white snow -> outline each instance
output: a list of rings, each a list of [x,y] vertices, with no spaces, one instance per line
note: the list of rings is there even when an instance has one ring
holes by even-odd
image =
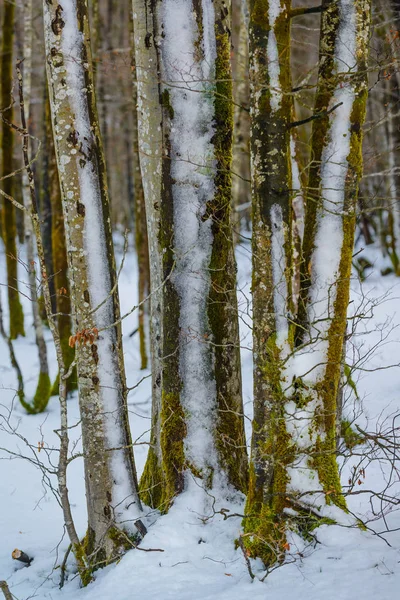
[[[393,532],[386,536],[391,546],[370,531],[338,526],[323,526],[314,532],[319,542],[316,547],[306,544],[292,533],[289,539],[288,564],[272,572],[264,583],[250,580],[241,551],[235,549],[233,541],[240,534],[241,518],[237,517],[225,520],[219,514],[203,525],[202,491],[191,478],[187,490],[200,510],[189,509],[186,493],[177,499],[169,514],[158,518],[154,511],[148,512],[148,519],[153,524],[142,543],[142,547],[165,550],[148,553],[132,550],[117,564],[97,572],[95,582],[85,589],[80,589],[71,554],[67,566],[67,580],[62,592],[58,588],[60,571],[53,568],[61,563],[69,543],[63,532],[61,508],[43,483],[41,473],[33,464],[18,458],[10,460],[4,448],[31,456],[23,441],[7,434],[4,418],[14,395],[15,381],[4,342],[0,338],[0,467],[2,479],[0,490],[0,579],[6,579],[17,600],[25,600],[33,596],[41,600],[99,600],[143,598],[155,600],[240,600],[247,597],[257,600],[291,598],[298,600],[353,600],[354,594],[362,593],[363,600],[391,600],[397,597],[399,585],[400,514],[395,508],[387,513],[386,519]],[[390,316],[393,326],[400,326],[400,314],[398,309],[399,283],[393,275],[382,279],[378,272],[382,261],[378,259],[376,269],[362,287],[354,286],[352,297],[356,310],[362,300],[361,293],[371,301],[389,293],[385,301],[376,303],[373,319],[360,324],[355,342],[363,355],[381,339],[380,327]],[[363,401],[364,414],[357,419],[360,425],[373,431],[376,423],[399,411],[400,370],[395,368],[384,371],[364,372],[357,382],[358,392]],[[246,414],[251,418],[252,359],[250,350],[251,332],[245,324],[249,316],[251,258],[249,244],[241,244],[237,251],[239,275],[243,378]],[[58,447],[58,440],[53,431],[60,425],[57,398],[52,398],[45,415],[27,416],[15,400],[11,421],[35,448],[42,438],[47,450]],[[348,497],[349,509],[359,516],[373,519],[367,489],[383,490],[390,471],[389,463],[375,462],[366,467],[365,480],[355,489],[365,494]],[[147,379],[130,397],[132,438],[149,441],[151,381]],[[82,459],[78,458],[69,465],[68,482],[74,515],[79,535],[84,536],[86,529],[86,509]],[[18,339],[15,346],[28,383],[27,393],[34,393],[38,368],[37,354],[33,351],[34,335],[27,316],[28,339]],[[121,278],[121,309],[124,314],[136,301],[137,266],[135,254],[129,252]],[[387,340],[363,366],[368,369],[393,363],[398,353],[398,332],[389,328]],[[138,339],[124,337],[128,384],[132,385],[141,378]],[[68,401],[72,443],[78,443],[74,452],[80,452],[79,410],[76,396]],[[30,568],[22,567],[10,558],[15,546],[35,557]],[[135,446],[135,456],[139,474],[143,470],[148,446]],[[342,481],[344,486],[361,457],[356,457],[342,468]],[[137,325],[137,312],[124,321],[124,334],[129,334]],[[56,374],[54,350],[47,335],[52,377]],[[223,507],[240,514],[244,503],[225,503]],[[5,282],[4,253],[0,251],[0,284]],[[379,533],[386,528],[381,518],[368,524]],[[258,578],[264,574],[259,561],[252,561],[252,568]],[[348,402],[348,416],[354,410],[359,412],[359,401]],[[400,493],[399,479],[397,475],[391,488],[393,494]],[[374,263],[379,256],[373,248],[368,257]],[[37,456],[47,464],[46,454],[42,451]],[[28,315],[28,301],[23,297],[24,309]],[[53,462],[57,461],[56,452],[52,452]],[[4,306],[4,288],[0,287]],[[20,279],[27,279],[22,269]],[[251,423],[246,419],[249,435]],[[348,359],[354,359],[352,348]],[[205,516],[212,516],[210,507]]]
[[[174,182],[172,188],[174,199],[174,243],[176,266],[172,281],[177,288],[180,300],[180,369],[183,385],[181,398],[184,410],[188,417],[188,429],[185,444],[187,458],[199,469],[215,469],[217,465],[213,429],[215,424],[216,392],[208,335],[207,300],[210,288],[209,266],[212,248],[211,218],[202,219],[205,213],[208,201],[213,200],[215,167],[214,150],[212,143],[214,109],[210,83],[214,78],[214,65],[216,56],[213,3],[209,0],[202,0],[203,32],[201,50],[205,56],[199,58],[196,46],[199,34],[195,16],[191,4],[185,0],[164,0],[162,7],[162,19],[164,35],[161,45],[165,70],[163,77],[174,114],[170,136],[171,144],[171,175]]]
[[[297,161],[296,152],[295,141],[292,135],[290,142],[291,154],[292,186],[294,196],[292,203],[295,216],[295,225],[301,242],[303,241],[304,233],[304,218],[305,214],[304,205],[304,201],[300,176],[298,160]]]
[[[279,205],[275,204],[271,208],[270,212],[271,230],[271,252],[272,268],[273,290],[276,331],[276,345],[282,349],[281,356],[283,359],[289,350],[288,343],[288,318],[287,314],[288,306],[287,269],[285,247],[285,225],[283,220],[282,209]]]
[[[288,397],[294,392],[291,386],[292,378],[300,378],[306,384],[313,386],[324,378],[328,356],[328,333],[332,322],[343,240],[343,221],[347,164],[347,159],[350,149],[350,119],[355,96],[354,83],[346,80],[339,82],[335,90],[329,108],[337,107],[330,114],[329,120],[328,141],[323,151],[321,161],[321,188],[322,210],[318,210],[315,243],[311,261],[312,280],[309,294],[308,319],[310,326],[309,337],[303,340],[307,344],[291,356],[285,366],[286,390]],[[305,407],[296,410],[292,401],[287,402],[287,429],[292,435],[299,448],[304,450],[313,446],[318,438],[324,440],[324,431],[312,426],[316,414],[323,410],[321,399],[315,390],[309,392],[310,400]],[[357,68],[356,53],[356,15],[353,0],[340,0],[341,19],[335,46],[335,70],[337,74],[354,73]],[[306,453],[295,458],[303,465],[289,484],[289,488],[295,483],[293,490],[304,492],[310,489],[310,475],[314,482],[314,489],[319,490],[318,473],[307,466]],[[322,513],[333,518],[332,507],[325,505]],[[324,497],[313,500],[323,506],[325,502]]]
[[[281,5],[281,0],[270,0],[268,4],[268,10],[270,30],[268,34],[267,50],[270,91],[271,96],[270,98],[272,111],[275,112],[279,110],[281,102],[281,97],[282,91],[279,78],[280,77],[279,58],[279,54],[276,37],[274,29],[276,21],[283,9]]]
[[[338,276],[343,238],[342,217],[344,210],[345,185],[347,172],[347,158],[350,148],[350,120],[352,107],[355,97],[354,84],[342,81],[335,90],[330,108],[340,104],[330,115],[329,140],[322,155],[321,178],[321,194],[323,201],[323,209],[318,218],[317,231],[312,259],[312,271],[313,275],[309,306],[309,322],[313,324],[311,329],[312,347],[307,349],[307,353],[312,353],[314,358],[314,367],[309,376],[310,380],[317,381],[324,373],[328,346],[327,335],[331,322],[335,299],[335,286]],[[337,74],[356,69],[356,18],[353,0],[340,0],[340,9],[345,18],[341,18],[335,49],[335,60]]]

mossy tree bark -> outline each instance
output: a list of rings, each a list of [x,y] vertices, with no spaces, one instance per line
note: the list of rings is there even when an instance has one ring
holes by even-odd
[[[328,110],[329,114],[315,121],[312,140],[312,163],[310,167],[303,250],[304,263],[307,267],[307,277],[303,271],[297,340],[299,344],[299,363],[294,370],[298,386],[312,384],[315,406],[315,455],[312,461],[324,490],[327,502],[346,507],[342,496],[335,454],[338,407],[339,390],[343,366],[352,258],[359,184],[362,173],[362,141],[368,91],[368,66],[371,2],[367,0],[358,1],[342,0],[334,5],[327,5],[321,20],[320,65],[315,113]],[[301,358],[306,353],[314,357],[308,364],[308,374],[303,376],[299,370]],[[307,393],[303,391],[300,396],[303,400]]]
[[[60,4],[50,4],[44,0],[44,13],[47,74],[55,145],[66,234],[72,302],[75,330],[75,344],[82,429],[86,491],[88,514],[88,532],[84,547],[92,568],[99,567],[118,557],[129,545],[129,536],[135,533],[134,524],[141,512],[128,420],[125,377],[115,263],[109,210],[106,171],[96,109],[89,39],[87,0],[65,0]]]
[[[246,544],[252,556],[260,556],[266,565],[284,559],[287,528],[294,528],[306,537],[312,528],[323,522],[349,522],[342,493],[336,456],[336,421],[338,388],[340,380],[347,312],[358,186],[362,170],[362,128],[365,116],[370,14],[370,1],[341,0],[336,3],[326,3],[321,22],[321,62],[316,100],[311,163],[303,249],[307,270],[303,271],[298,346],[293,348],[289,286],[279,288],[274,280],[276,270],[271,265],[263,287],[257,278],[267,259],[257,264],[260,248],[274,248],[275,225],[272,220],[263,244],[254,245],[254,323],[256,359],[255,386],[255,416],[250,486],[244,523]],[[270,0],[267,11],[260,10],[265,3],[254,1],[251,12],[252,36],[259,32],[262,22],[264,46],[259,40],[254,46],[257,53],[264,47],[268,53],[266,80],[269,84],[266,106],[270,109],[268,138],[259,143],[261,132],[254,136],[256,151],[262,153],[263,148],[275,158],[271,169],[259,162],[257,155],[253,156],[255,191],[259,171],[261,184],[272,187],[263,197],[285,191],[280,177],[279,184],[273,180],[274,169],[282,152],[276,139],[272,148],[267,146],[274,122],[274,89],[282,92],[281,104],[285,102],[285,74],[289,65],[284,65],[285,49],[289,52],[288,3]],[[264,95],[260,92],[254,99],[253,128],[257,123],[258,109]],[[260,226],[257,197],[255,193],[254,232]],[[265,298],[261,305],[266,314],[262,323],[263,313],[259,314],[258,300],[263,293]],[[277,45],[276,58],[280,68],[274,66],[273,42]],[[265,362],[258,365],[258,356],[263,354]],[[276,172],[285,173],[283,164]],[[292,221],[286,217],[287,230]],[[257,337],[260,320],[263,327]]]
[[[367,79],[371,4],[369,0],[343,0],[333,5],[327,5],[321,19],[320,48],[321,59],[315,112],[329,111],[321,120],[322,132],[314,127],[312,141],[312,163],[309,176],[309,193],[307,202],[303,256],[308,269],[307,276],[302,279],[298,342],[301,343],[290,367],[294,382],[291,404],[293,409],[301,403],[304,418],[310,432],[307,465],[313,469],[323,490],[325,504],[346,508],[342,494],[336,455],[336,428],[338,389],[340,384],[347,317],[358,191],[362,170],[362,143],[368,88]]]
[[[291,277],[292,261],[292,158],[290,125],[292,113],[290,62],[290,0],[252,0],[249,5],[250,14],[249,33],[250,55],[251,146],[252,168],[253,228],[252,240],[253,262],[252,294],[253,302],[254,392],[254,414],[249,489],[244,522],[244,544],[253,557],[260,556],[266,564],[281,559],[285,540],[284,526],[281,521],[286,504],[287,466],[291,459],[291,447],[289,435],[286,429],[284,387],[282,376],[283,364],[291,347],[290,315],[292,311]]]
[[[230,66],[230,46],[226,5],[219,1],[183,2],[133,0],[138,90],[138,107],[140,158],[146,204],[151,268],[152,319],[153,401],[152,443],[141,483],[141,494],[146,503],[166,511],[175,495],[183,491],[194,477],[199,477],[206,489],[223,482],[245,491],[247,478],[247,463],[243,423],[235,269],[230,214],[231,193],[232,97]],[[181,36],[181,44],[176,43],[177,34]]]
[[[9,316],[9,334],[11,339],[15,339],[20,335],[25,335],[24,328],[24,317],[18,291],[18,263],[16,241],[16,225],[15,208],[11,202],[3,200],[2,217],[2,235],[5,247],[7,273]],[[2,48],[0,65],[1,81],[1,109],[5,109],[11,105],[11,94],[13,82],[12,73],[15,3],[7,2],[4,7]],[[1,143],[1,154],[2,158],[1,171],[1,176],[4,177],[11,174],[13,170],[13,153],[14,135],[10,126],[2,120]],[[3,180],[3,191],[11,197],[13,194],[13,177],[9,177]],[[12,106],[7,111],[3,112],[3,116],[10,124],[13,119],[13,111]]]

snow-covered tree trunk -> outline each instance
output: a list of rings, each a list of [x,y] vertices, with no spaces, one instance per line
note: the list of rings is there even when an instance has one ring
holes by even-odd
[[[9,335],[11,339],[15,339],[20,335],[25,335],[24,328],[24,318],[22,306],[20,302],[18,290],[19,286],[17,268],[18,263],[16,241],[16,225],[15,208],[11,202],[3,200],[2,213],[2,237],[4,242],[7,268],[8,301],[9,307]],[[1,107],[3,111],[3,116],[10,124],[13,119],[13,112],[11,94],[13,83],[13,50],[15,3],[7,2],[4,6],[2,37],[2,47],[0,63],[1,89]],[[13,177],[8,176],[13,172],[13,156],[14,134],[10,126],[3,120],[1,135],[1,169],[0,176],[4,179],[2,185],[3,191],[11,197],[13,194]],[[9,106],[9,110],[4,110]]]
[[[290,460],[290,444],[285,422],[284,386],[282,377],[283,363],[291,347],[290,318],[292,310],[292,205],[292,151],[290,125],[292,114],[290,63],[290,0],[271,0],[267,3],[253,0],[249,4],[250,17],[249,30],[250,64],[251,142],[253,221],[252,247],[253,259],[252,293],[253,297],[254,397],[254,415],[249,488],[244,522],[244,543],[251,556],[259,556],[266,563],[275,561],[281,557],[284,534],[281,527],[275,527],[277,516],[282,514],[286,504],[287,466]]]
[[[336,427],[338,388],[340,384],[347,317],[359,181],[362,174],[362,140],[368,90],[367,81],[371,0],[341,0],[333,5],[327,3],[321,21],[320,55],[321,59],[315,113],[315,117],[326,111],[322,118],[315,118],[311,149],[313,160],[309,177],[309,198],[307,203],[303,252],[304,261],[307,266],[307,276],[302,279],[300,326],[297,338],[300,346],[287,367],[287,374],[294,384],[288,394],[293,394],[287,409],[298,417],[300,407],[303,426],[308,432],[296,444],[308,456],[303,469],[298,469],[298,491],[303,494],[312,474],[315,482],[310,488],[316,490],[318,481],[323,493],[303,498],[303,502],[314,505],[328,504],[345,508],[336,458]],[[299,480],[299,473],[303,475],[303,481]]]
[[[54,137],[66,231],[75,333],[70,343],[75,345],[78,376],[88,514],[88,530],[85,546],[91,565],[100,566],[115,558],[129,546],[129,537],[135,530],[134,523],[141,511],[137,490],[136,475],[129,430],[126,397],[126,390],[115,263],[109,209],[106,172],[97,116],[89,40],[87,0],[63,0],[61,4],[52,4],[44,0],[44,15],[47,71]]]
[[[152,295],[163,280],[162,293],[152,297],[152,314],[161,317],[152,351],[158,366],[154,374],[152,445],[141,483],[141,492],[147,503],[167,511],[170,501],[187,486],[194,477],[199,477],[207,488],[228,483],[243,491],[246,486],[247,466],[243,422],[234,254],[230,218],[231,185],[232,97],[230,66],[230,45],[226,6],[223,2],[174,0],[158,1],[149,6],[147,2],[134,0],[135,40],[139,103],[140,156],[148,223]]]
[[[240,242],[240,230],[242,222],[250,219],[249,205],[251,196],[250,182],[250,120],[248,107],[249,103],[249,83],[248,66],[249,58],[248,35],[248,12],[246,0],[236,0],[232,4],[232,15],[233,33],[235,24],[238,30],[234,42],[232,67],[233,79],[234,113],[234,136],[232,170],[233,174],[232,181],[232,197],[234,237]]]
[[[286,367],[289,401],[286,408],[289,419],[292,414],[291,428],[297,437],[295,453],[297,464],[293,462],[289,470],[295,477],[289,489],[290,493],[301,495],[301,505],[310,507],[318,517],[343,521],[346,505],[342,494],[336,455],[336,431],[338,389],[340,384],[348,309],[358,190],[362,171],[362,143],[368,86],[367,82],[371,0],[341,0],[334,4],[327,3],[321,17],[320,65],[311,152],[313,160],[309,176],[309,196],[307,200],[303,254],[308,274],[302,278],[300,326],[297,337],[298,349]]]
[[[37,287],[37,278],[35,264],[35,247],[33,227],[30,215],[31,209],[31,197],[27,171],[25,169],[22,176],[23,203],[26,208],[24,216],[25,245],[26,249],[29,280],[29,286],[32,309],[33,323],[38,351],[40,372],[37,388],[34,396],[32,405],[25,405],[29,412],[41,412],[46,408],[50,395],[51,387],[47,357],[47,350],[43,332],[43,326],[39,310]],[[32,25],[32,0],[24,0],[24,78],[23,82],[24,96],[24,111],[28,132],[29,126],[31,87],[32,57],[33,30]]]
[[[264,79],[268,84],[263,105],[263,93],[252,85],[254,129],[262,107],[267,113],[266,135],[253,130],[254,208],[254,236],[262,222],[258,213],[257,189],[260,184],[267,188],[261,198],[271,200],[269,227],[258,244],[253,237],[253,278],[255,368],[255,417],[249,492],[244,523],[244,541],[252,556],[260,556],[266,565],[284,558],[287,528],[294,528],[305,536],[321,522],[347,521],[345,502],[341,490],[336,454],[336,415],[348,302],[358,186],[362,170],[362,134],[367,94],[367,71],[370,13],[370,1],[341,0],[335,4],[325,3],[321,21],[321,63],[316,101],[312,152],[313,161],[318,159],[318,168],[311,164],[309,190],[303,246],[307,268],[307,281],[303,274],[302,318],[298,346],[293,349],[292,314],[289,269],[290,261],[282,250],[285,246],[284,232],[290,229],[291,220],[287,216],[290,195],[286,192],[286,213],[280,208],[279,199],[284,204],[285,184],[291,186],[283,157],[290,162],[290,139],[283,146],[273,136],[274,126],[284,105],[290,84],[288,56],[289,52],[289,2],[268,2],[268,11],[261,11],[259,1],[251,5],[251,60],[264,50],[264,60],[254,68],[257,81],[265,64]],[[287,120],[279,129],[282,140],[289,130]],[[266,257],[257,263],[263,249]],[[259,161],[265,150],[266,162]]]

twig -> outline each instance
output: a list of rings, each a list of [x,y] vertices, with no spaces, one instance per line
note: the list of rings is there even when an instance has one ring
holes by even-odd
[[[238,544],[242,551],[250,577],[251,577],[252,581],[254,580],[255,576],[252,570],[250,562],[249,557],[244,546],[243,541],[242,535],[239,536]]]
[[[340,102],[331,108],[332,109],[322,111],[311,116],[305,119],[293,122],[289,124],[289,129],[291,129],[302,125],[317,119],[327,116],[344,103]]]
[[[294,17],[310,14],[317,14],[323,12],[323,8],[322,4],[317,6],[309,7],[299,7],[291,9],[289,13],[289,17],[292,18],[296,18]]]
[[[72,544],[69,544],[68,548],[66,552],[62,563],[60,569],[61,567],[61,573],[60,580],[59,589],[62,589],[64,585],[66,568],[67,560],[72,548]]]

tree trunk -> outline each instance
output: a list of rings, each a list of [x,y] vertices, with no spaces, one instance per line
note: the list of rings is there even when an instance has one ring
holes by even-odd
[[[292,250],[292,155],[290,125],[292,110],[290,66],[290,0],[270,0],[267,7],[258,0],[251,0],[250,5],[250,66],[251,144],[253,212],[253,232],[252,236],[253,270],[252,288],[253,302],[254,392],[254,416],[249,489],[244,522],[244,544],[252,557],[260,556],[266,565],[282,558],[285,531],[280,519],[287,504],[286,489],[288,481],[287,466],[290,461],[290,447],[285,422],[284,383],[282,379],[283,364],[291,347],[290,323],[289,316],[292,311],[291,274]]]
[[[81,417],[88,516],[88,530],[85,547],[93,568],[103,565],[119,556],[130,545],[129,538],[135,531],[134,522],[141,512],[128,420],[125,377],[115,263],[108,200],[106,170],[97,117],[91,61],[87,4],[86,0],[64,0],[63,5],[50,4],[44,0],[46,59],[54,138],[65,222],[75,333],[70,343],[75,345]]]
[[[232,182],[232,190],[233,222],[235,240],[240,242],[240,230],[244,220],[249,230],[250,212],[249,204],[251,199],[250,176],[250,125],[249,102],[249,81],[248,70],[249,58],[247,2],[243,0],[235,0],[232,7],[232,15],[233,23],[238,30],[233,50],[234,56],[233,65],[233,94],[235,103],[234,108],[234,136],[232,169],[233,173]]]
[[[55,298],[56,294],[53,259],[52,238],[52,210],[51,203],[52,199],[50,190],[51,184],[49,177],[49,173],[51,161],[50,154],[54,152],[52,136],[50,113],[47,84],[45,82],[43,96],[43,108],[42,115],[44,126],[44,136],[41,149],[41,155],[42,159],[40,171],[41,171],[41,186],[39,200],[39,211],[41,223],[42,240],[45,254],[46,266],[47,271],[51,276],[49,280],[49,284],[53,308],[53,312],[56,312],[56,302]],[[45,313],[44,307],[39,300],[40,310]],[[46,321],[46,315],[42,313],[42,319]]]
[[[301,345],[288,367],[294,383],[288,410],[300,414],[309,433],[297,441],[297,453],[301,467],[297,469],[298,491],[303,494],[302,504],[319,506],[318,514],[332,519],[341,518],[334,506],[347,510],[342,493],[336,455],[336,431],[338,388],[340,384],[350,287],[350,281],[359,183],[362,173],[362,143],[368,86],[367,82],[370,17],[370,0],[342,0],[335,5],[327,4],[321,18],[320,54],[321,58],[315,113],[328,109],[329,114],[315,120],[311,151],[314,159],[309,178],[309,198],[306,209],[305,235],[303,247],[305,263],[308,267],[308,276],[302,279],[300,325],[306,324],[306,328],[300,327],[297,338]],[[315,491],[312,495],[304,494],[307,488]],[[310,487],[310,475],[314,482]],[[317,494],[319,485],[322,492]]]
[[[2,235],[5,247],[7,271],[8,296],[10,325],[9,334],[11,339],[15,339],[20,335],[24,336],[24,318],[22,306],[20,302],[18,290],[18,263],[16,241],[16,225],[15,208],[11,202],[4,200],[2,211]],[[1,106],[3,110],[11,105],[11,94],[13,82],[12,76],[13,64],[13,41],[15,6],[14,2],[7,2],[4,7],[3,34],[0,68],[1,78]],[[0,176],[4,177],[10,175],[13,170],[13,153],[14,135],[10,126],[2,121],[1,151],[2,161]],[[11,197],[13,194],[13,176],[3,180],[3,191]],[[3,112],[3,116],[10,124],[13,119],[13,111],[12,106],[7,111]]]
[[[291,220],[285,212],[277,213],[285,192],[285,155],[290,157],[290,141],[286,138],[284,146],[279,141],[288,135],[287,119],[276,128],[282,137],[273,140],[274,128],[286,100],[290,82],[285,55],[289,53],[288,2],[277,0],[269,3],[268,13],[261,11],[259,2],[253,2],[251,12],[251,42],[255,46],[251,58],[264,51],[261,64],[267,65],[264,81],[269,82],[269,90],[264,92],[268,120],[260,127],[268,133],[263,141],[260,130],[253,133],[256,147],[253,151],[255,216],[253,225],[254,267],[253,283],[255,354],[255,411],[250,486],[244,523],[245,542],[251,555],[261,557],[266,565],[284,559],[287,529],[292,528],[306,537],[320,523],[349,522],[342,493],[336,456],[336,421],[338,388],[340,379],[348,302],[358,186],[362,170],[362,128],[365,116],[370,13],[370,1],[341,0],[336,4],[325,3],[321,21],[321,61],[315,109],[312,154],[303,248],[307,271],[303,270],[301,316],[298,337],[299,346],[293,350],[290,281],[287,277],[291,260],[285,259],[283,233],[273,248],[279,232],[275,214],[284,214],[283,223],[289,231]],[[268,188],[261,197],[273,200],[269,227],[258,244],[254,238],[261,221],[258,212],[257,184]],[[253,127],[257,127],[263,94],[257,93],[254,99]],[[264,151],[272,164],[270,168],[257,157]],[[255,64],[257,78],[264,72]],[[263,249],[266,257],[257,263]],[[266,272],[264,281],[260,274],[264,268]],[[290,205],[288,193],[285,201]]]
[[[307,329],[300,328],[298,339],[302,344],[289,367],[298,389],[291,402],[294,406],[306,402],[302,409],[305,425],[311,432],[302,438],[299,448],[307,448],[307,465],[315,477],[314,490],[318,481],[323,490],[324,503],[345,508],[345,502],[342,495],[336,455],[336,423],[338,388],[340,381],[348,309],[358,190],[362,169],[362,140],[368,90],[367,80],[370,20],[370,0],[342,0],[334,5],[327,5],[321,20],[320,54],[322,62],[320,68],[315,112],[319,113],[322,109],[331,109],[328,116],[315,120],[311,151],[315,161],[310,171],[309,189],[314,193],[307,204],[304,245],[304,261],[308,265],[309,275],[302,280],[301,306]],[[323,121],[323,135],[318,129],[317,121]],[[303,485],[309,481],[310,470],[304,477]],[[330,48],[329,56],[324,54]]]
[[[247,466],[243,419],[234,254],[230,221],[231,181],[230,173],[233,117],[230,66],[230,46],[226,7],[219,2],[158,1],[150,6],[142,0],[133,0],[138,90],[138,106],[140,155],[148,224],[151,272],[153,331],[152,338],[153,378],[153,403],[152,444],[141,483],[142,495],[146,502],[165,511],[176,494],[184,490],[195,477],[201,478],[204,488],[216,487],[224,481],[241,490],[246,488]],[[160,294],[156,291],[163,282]]]
[[[24,169],[22,179],[23,203],[26,208],[24,225],[29,281],[29,285],[32,309],[33,323],[38,351],[40,372],[39,379],[32,405],[25,405],[28,412],[39,413],[46,409],[50,396],[51,388],[47,356],[47,350],[43,332],[43,326],[39,310],[37,287],[37,278],[35,264],[35,246],[32,222],[30,217],[31,209],[31,197],[27,171]],[[32,23],[32,0],[24,0],[24,78],[23,82],[24,92],[24,111],[28,133],[29,127],[31,87],[32,53],[33,34]]]
[[[138,103],[137,78],[137,73],[135,60],[134,39],[134,24],[132,18],[132,54],[133,104],[134,108],[132,134],[133,158],[134,197],[135,229],[135,237],[139,276],[138,281],[138,296],[139,304],[138,315],[139,343],[141,363],[141,369],[146,369],[148,362],[147,337],[147,329],[146,322],[149,316],[149,308],[150,302],[142,304],[146,298],[150,293],[150,270],[145,201],[140,167],[139,152],[138,122],[137,107]]]
[[[68,265],[66,241],[63,212],[55,152],[51,124],[50,103],[46,94],[45,111],[46,168],[46,186],[42,193],[49,198],[51,213],[51,235],[53,284],[54,288],[54,311],[57,315],[56,319],[59,333],[64,365],[67,373],[74,358],[74,349],[68,344],[72,333],[72,316],[70,282],[68,276]],[[77,389],[78,385],[76,368],[74,368],[66,384],[68,393]],[[52,395],[58,395],[59,379],[59,373],[53,385]]]

